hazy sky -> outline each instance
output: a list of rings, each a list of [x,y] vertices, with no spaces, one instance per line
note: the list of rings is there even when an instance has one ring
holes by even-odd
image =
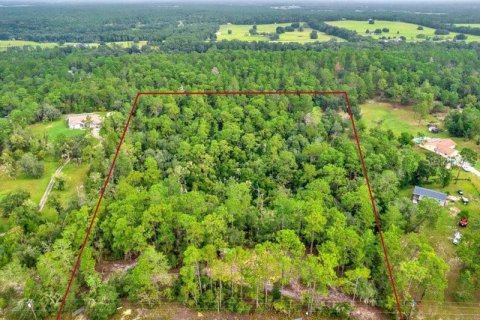
[[[234,0],[181,0],[177,1],[173,0],[0,0],[0,4],[17,3],[27,4],[37,2],[59,3],[72,2],[80,3],[83,2],[90,2],[88,3],[96,2],[123,3],[142,2],[173,3],[177,2],[181,3],[190,2],[202,3],[209,2],[209,3],[216,2],[225,4],[228,3],[233,3],[244,4],[249,2],[256,3],[267,3],[272,5],[277,3],[286,4],[318,3],[337,3],[341,2],[346,3],[371,3],[376,2],[392,4],[397,3],[414,2],[419,4],[419,0],[402,0],[398,1],[386,0],[306,0],[245,0],[236,1]],[[456,3],[460,2],[465,3],[480,3],[480,0],[468,0],[464,1],[446,0],[421,0],[421,3],[449,3],[447,2]]]

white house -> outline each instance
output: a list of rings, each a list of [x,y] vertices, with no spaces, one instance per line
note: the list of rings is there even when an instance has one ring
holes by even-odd
[[[67,119],[68,125],[70,129],[87,129],[85,128],[99,129],[101,124],[101,117],[96,114],[91,113],[87,114],[81,114],[68,116]]]

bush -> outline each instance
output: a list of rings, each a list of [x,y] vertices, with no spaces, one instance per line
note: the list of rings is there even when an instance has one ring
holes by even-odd
[[[417,34],[416,37],[418,39],[426,39],[426,35],[424,34]]]
[[[434,35],[447,35],[451,32],[449,30],[443,29],[436,29],[434,33],[436,34]]]
[[[299,28],[300,26],[299,22],[295,22],[291,24],[291,27],[294,28]]]
[[[86,301],[86,311],[90,319],[99,320],[107,319],[116,312],[116,310],[119,304],[118,299],[118,294],[114,286],[107,284],[100,284],[94,291],[87,296]]]
[[[310,38],[313,39],[318,39],[318,32],[314,30],[313,30],[310,35]]]
[[[29,177],[38,179],[39,178],[43,175],[44,171],[44,166],[43,162],[39,161],[36,156],[30,153],[25,153],[21,158],[18,163],[19,166],[21,170],[25,175]]]
[[[280,300],[281,298],[281,296],[280,287],[278,283],[275,283],[272,289],[272,300],[275,301]]]
[[[424,30],[423,26],[419,26],[418,25],[417,30]]]
[[[462,34],[459,34],[455,35],[454,39],[457,40],[461,40],[459,41],[466,40],[468,37],[466,35],[461,33]]]
[[[383,27],[382,32],[387,33],[389,32],[389,28],[384,28]]]
[[[377,35],[382,33],[382,30],[378,28],[378,29],[375,30],[374,33],[377,34]]]
[[[279,34],[275,33],[271,35],[270,36],[270,40],[275,41],[275,40],[279,40]]]
[[[285,33],[285,28],[280,26],[276,28],[276,33],[279,34]]]
[[[291,32],[295,31],[295,28],[294,28],[290,26],[286,26],[285,28],[285,32]]]
[[[338,303],[333,306],[325,306],[321,308],[321,314],[329,317],[333,317],[345,319],[348,319],[350,315],[351,309],[351,305],[348,303]]]
[[[475,295],[475,291],[474,278],[469,270],[465,270],[460,273],[459,281],[458,279],[457,291],[454,293],[454,297],[456,301],[461,302],[465,302],[474,301]]]
[[[237,304],[236,311],[237,313],[244,314],[248,314],[250,312],[251,308],[251,306],[243,301],[241,301]]]

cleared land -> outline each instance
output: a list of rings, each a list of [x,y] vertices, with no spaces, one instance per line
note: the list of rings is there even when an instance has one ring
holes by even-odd
[[[416,137],[420,136],[424,136],[444,138],[451,138],[457,145],[456,149],[459,150],[466,147],[473,149],[480,155],[480,146],[473,141],[459,137],[452,137],[446,130],[437,134],[433,134],[428,131],[427,125],[430,121],[441,125],[444,122],[432,115],[423,120],[419,121],[417,116],[413,111],[411,106],[400,106],[396,107],[390,103],[378,102],[371,100],[361,106],[362,120],[368,128],[380,127],[386,129],[391,129],[397,136],[403,132],[408,132]],[[475,167],[480,170],[480,161],[476,162]]]
[[[227,24],[225,25],[221,25],[219,30],[217,33],[217,41],[228,40],[253,41],[289,42],[305,43],[318,42],[326,42],[334,39],[337,41],[343,41],[343,39],[325,34],[325,33],[317,31],[318,39],[310,39],[310,34],[313,29],[305,27],[303,31],[296,30],[292,32],[286,32],[280,35],[279,40],[275,41],[271,41],[267,35],[251,35],[249,32],[253,25],[241,25]],[[257,33],[275,33],[277,27],[281,26],[284,27],[291,25],[291,23],[280,23],[276,24],[269,24],[257,25]],[[228,33],[230,29],[231,34]],[[304,23],[300,23],[301,26]]]
[[[476,28],[480,28],[480,23],[472,23],[470,24],[455,24],[455,26],[469,27]]]
[[[52,42],[39,42],[19,40],[0,40],[0,51],[6,50],[7,48],[16,47],[21,47],[28,46],[44,48],[64,47],[71,46],[77,46],[81,44],[77,43],[72,43],[68,42],[63,44]],[[122,41],[118,42],[109,42],[105,44],[112,46],[116,45],[125,48],[129,48],[135,45],[140,47],[147,44],[149,41],[140,41],[136,42],[130,41]],[[92,47],[90,48],[98,47],[100,43],[85,43],[81,46]]]
[[[38,204],[55,170],[60,166],[59,162],[51,158],[44,159],[44,173],[42,177],[38,179],[31,178],[21,175],[13,179],[0,177],[0,198],[5,194],[15,190],[21,189],[27,191],[31,194],[31,198],[34,203]],[[66,179],[66,187],[64,191],[53,190],[50,196],[56,194],[59,196],[61,201],[65,202],[76,193],[77,188],[81,185],[87,176],[89,165],[85,164],[78,165],[78,164],[69,163],[65,167],[62,172]],[[61,119],[50,122],[42,123],[38,123],[30,126],[33,134],[38,137],[46,137],[50,143],[55,142],[61,136],[69,137],[81,135],[86,132],[82,130],[73,130],[69,129],[63,116]]]
[[[417,307],[418,312],[417,317],[427,319],[460,319],[473,320],[478,318],[473,314],[478,314],[480,307],[477,303],[460,303],[455,301],[454,293],[456,292],[461,263],[456,254],[456,246],[452,244],[453,233],[457,230],[458,217],[449,210],[453,207],[470,212],[470,228],[480,223],[480,178],[462,170],[459,177],[460,179],[456,184],[453,180],[448,186],[444,187],[434,181],[421,186],[453,195],[457,195],[457,191],[461,189],[471,201],[468,205],[458,202],[447,205],[448,215],[440,216],[436,227],[422,231],[436,251],[448,264],[450,269],[448,275],[448,286],[445,292],[445,301],[434,301],[427,297]],[[419,122],[411,108],[407,106],[396,107],[389,103],[371,101],[361,106],[362,120],[368,129],[378,127],[391,130],[397,135],[403,132],[407,132],[418,137],[419,133],[430,136],[448,137],[448,132],[443,132],[437,136],[429,133],[426,127],[426,122],[437,120],[433,115],[426,120]],[[480,152],[480,148],[471,141],[465,141],[460,138],[450,138],[457,142],[457,150],[465,146],[474,147]],[[410,197],[413,188],[409,186],[400,190],[400,194],[405,197]],[[422,149],[417,149],[421,153],[429,152]],[[457,175],[457,169],[453,170],[453,176]]]
[[[382,37],[387,37],[396,38],[402,36],[404,36],[408,42],[423,41],[436,37],[434,28],[423,27],[423,30],[417,30],[418,25],[409,23],[394,21],[375,20],[375,24],[371,24],[367,21],[347,20],[343,20],[339,21],[330,21],[325,23],[334,26],[355,31],[360,35],[369,36],[375,39],[379,39]],[[480,41],[480,36],[471,35],[467,35],[466,42],[476,41]],[[442,40],[452,40],[457,33],[451,32],[449,35],[439,36]],[[388,33],[383,32],[379,34],[372,33],[377,29],[382,29],[385,28],[389,29]],[[426,38],[417,38],[417,35],[424,35]],[[366,33],[366,29],[370,31],[370,33]]]
[[[30,126],[33,134],[38,137],[47,135],[46,136],[50,142],[56,141],[59,137],[63,135],[66,137],[69,137],[81,135],[86,131],[78,130],[72,130],[68,128],[66,121],[62,115],[62,118],[58,120],[53,121],[44,123],[38,123]]]

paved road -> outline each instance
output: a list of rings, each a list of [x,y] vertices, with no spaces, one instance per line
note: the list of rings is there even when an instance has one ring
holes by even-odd
[[[49,195],[54,185],[56,176],[61,173],[61,172],[65,166],[70,160],[71,159],[67,159],[60,167],[56,169],[56,170],[52,176],[48,185],[40,201],[39,206],[39,211],[41,211],[45,205]]]

